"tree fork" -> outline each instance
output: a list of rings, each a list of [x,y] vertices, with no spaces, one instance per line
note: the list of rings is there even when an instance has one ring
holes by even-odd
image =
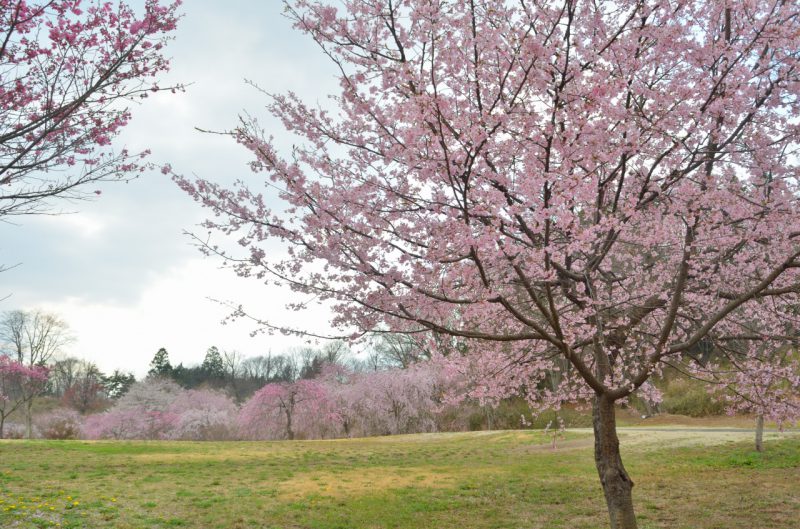
[[[632,496],[633,483],[625,469],[622,462],[619,449],[619,441],[616,430],[616,423],[614,401],[603,395],[599,395],[595,399],[593,405],[593,426],[595,442],[595,461],[607,504],[612,529],[637,529],[637,524],[634,512]]]

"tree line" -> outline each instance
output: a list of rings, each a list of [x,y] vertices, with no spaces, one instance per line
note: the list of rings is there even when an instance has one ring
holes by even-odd
[[[209,347],[202,361],[195,365],[172,365],[166,347],[159,348],[151,360],[145,381],[137,381],[135,374],[117,369],[110,373],[104,373],[92,362],[74,357],[63,357],[63,351],[73,340],[66,323],[57,315],[38,310],[12,310],[0,315],[0,407],[0,438],[4,436],[6,421],[12,416],[23,424],[23,431],[16,434],[30,438],[34,436],[34,405],[37,399],[48,398],[81,416],[100,413],[115,407],[138,384],[148,384],[153,380],[172,383],[183,390],[199,390],[216,392],[238,405],[266,386],[273,384],[292,384],[321,377],[325,371],[334,367],[354,373],[373,372],[394,368],[406,368],[430,355],[411,339],[403,336],[388,336],[373,342],[370,352],[360,358],[352,354],[342,341],[331,342],[318,349],[311,347],[297,348],[283,354],[268,354],[246,357],[237,351]]]
[[[57,316],[40,311],[8,311],[0,319],[0,434],[62,438],[188,439],[197,440],[317,438],[493,428],[515,428],[544,425],[545,419],[564,428],[569,409],[534,407],[524,390],[513,396],[477,395],[473,378],[447,357],[465,354],[462,342],[436,343],[437,349],[450,351],[448,355],[434,358],[428,345],[412,335],[383,333],[371,341],[368,352],[355,356],[343,341],[332,341],[319,348],[298,348],[283,354],[268,354],[249,357],[211,345],[198,365],[173,365],[164,346],[155,352],[144,380],[119,370],[106,375],[93,363],[73,357],[60,358],[59,353],[71,340],[66,324]],[[756,448],[761,450],[764,421],[791,422],[799,417],[797,354],[791,347],[774,351],[775,367],[770,371],[771,383],[754,385],[750,379],[737,380],[708,392],[699,388],[700,398],[713,403],[715,411],[748,412],[757,416]],[[663,375],[647,393],[642,392],[630,403],[649,415],[670,409],[661,392],[682,379],[679,372]],[[687,353],[687,361],[724,363],[724,352],[705,342]],[[567,363],[551,371],[535,390],[544,394],[558,388],[565,378],[575,375]],[[57,405],[54,409],[35,412],[36,400]],[[585,416],[572,416],[570,425],[588,426]],[[12,432],[5,431],[9,416],[16,420]],[[685,393],[685,386],[677,385],[678,391]]]

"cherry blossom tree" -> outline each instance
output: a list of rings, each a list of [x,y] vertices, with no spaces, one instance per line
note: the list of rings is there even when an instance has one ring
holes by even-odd
[[[46,388],[49,370],[42,366],[28,366],[22,362],[13,359],[6,355],[0,355],[0,439],[4,434],[4,426],[8,416],[27,405],[32,399]]]
[[[363,382],[367,375],[363,373],[356,373],[344,367],[337,365],[330,365],[325,367],[318,380],[325,386],[329,400],[330,413],[325,417],[330,420],[329,430],[333,432],[335,436],[352,437],[370,435],[364,428],[366,408],[363,390],[364,386]]]
[[[103,413],[88,416],[84,422],[83,435],[90,439],[166,439],[171,436],[180,418],[172,409],[173,404],[184,391],[171,380],[155,378],[150,378],[132,385],[130,389],[117,403],[113,408]]]
[[[144,440],[151,439],[166,439],[177,418],[165,412],[114,408],[106,412],[90,415],[84,419],[81,436],[86,439]]]
[[[295,382],[283,382],[267,384],[253,395],[242,407],[239,417],[240,430],[243,436],[250,439],[286,439],[293,440],[299,434],[303,437],[323,437],[317,429],[333,412],[328,395],[323,384],[315,380],[303,379]]]
[[[0,0],[0,216],[40,213],[50,210],[55,199],[86,199],[99,192],[92,184],[104,180],[116,180],[135,175],[147,166],[142,162],[147,153],[131,153],[125,150],[111,151],[110,142],[131,119],[127,105],[161,89],[156,80],[169,66],[162,50],[169,34],[175,29],[179,0],[166,4],[153,0],[146,0],[141,14],[126,2],[107,2],[99,0]]]
[[[235,429],[235,422],[238,410],[233,400],[222,392],[210,390],[188,390],[179,394],[169,406],[169,411],[177,417],[176,424],[170,434],[170,438],[189,440],[217,440],[230,439]]]
[[[379,435],[430,432],[436,430],[435,413],[438,404],[436,399],[439,390],[435,370],[425,364],[405,369],[392,369],[361,374],[356,378],[352,406],[357,411],[356,420],[361,426],[361,435]]]
[[[374,330],[435,333],[459,342],[446,359],[453,370],[480,382],[475,391],[488,398],[523,393],[537,406],[574,401],[592,401],[596,465],[613,529],[636,528],[631,479],[623,465],[616,430],[615,403],[649,388],[648,381],[666,365],[682,362],[700,341],[735,343],[742,370],[784,343],[783,326],[796,322],[800,288],[800,211],[798,179],[800,21],[793,1],[769,0],[763,2],[620,0],[579,1],[343,0],[341,9],[315,0],[287,2],[287,11],[298,29],[310,35],[338,69],[340,91],[332,99],[333,108],[307,105],[294,94],[270,95],[269,110],[297,140],[292,152],[282,152],[254,119],[245,117],[231,135],[254,154],[252,168],[268,180],[263,190],[241,182],[233,189],[205,180],[175,179],[188,193],[214,213],[205,226],[236,238],[245,254],[223,253],[239,275],[284,283],[333,306],[333,324],[356,336]],[[538,391],[559,360],[569,363],[553,391]],[[273,238],[286,243],[288,255],[273,251]]]
[[[726,396],[729,413],[746,412],[756,415],[755,450],[763,452],[763,433],[765,420],[775,422],[781,430],[785,424],[797,423],[800,418],[800,357],[795,349],[788,347],[783,347],[766,353],[760,358],[745,357],[740,359],[734,357],[734,362],[742,362],[744,365],[735,365],[727,371],[723,370],[720,374],[712,373],[723,380],[722,390]]]
[[[39,310],[15,310],[4,312],[0,318],[0,349],[10,355],[16,357],[17,361],[26,365],[30,368],[47,365],[63,348],[72,341],[68,327],[65,322],[56,315]],[[35,393],[26,396],[23,410],[25,418],[26,437],[33,438],[32,409],[34,398],[46,390],[46,387],[41,387],[37,384],[23,386],[24,391],[31,391]]]
[[[411,368],[358,372],[340,364],[326,364],[317,378],[311,380],[315,387],[313,391],[306,391],[305,405],[295,407],[292,417],[292,428],[304,438],[350,437],[428,432],[437,430],[437,413],[442,406],[441,397],[446,389],[446,382],[438,366],[431,363],[422,363]],[[282,426],[286,424],[286,417],[273,412],[282,405],[276,398],[280,384],[272,384],[268,396],[256,394],[261,404],[246,403],[240,419],[248,437],[260,438],[284,438]],[[292,384],[286,384],[283,391],[287,393]]]

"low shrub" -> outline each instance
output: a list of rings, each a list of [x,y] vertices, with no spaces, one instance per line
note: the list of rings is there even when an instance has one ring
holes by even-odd
[[[80,415],[72,409],[57,409],[37,417],[35,421],[41,438],[57,440],[76,439],[80,438],[82,420]]]
[[[23,439],[25,436],[25,429],[24,425],[15,423],[6,423],[4,426],[3,438],[8,439]]]
[[[683,378],[677,378],[670,380],[663,392],[663,399],[660,407],[660,411],[672,414],[700,417],[712,415],[725,415],[726,405],[718,396],[710,394],[701,382]]]

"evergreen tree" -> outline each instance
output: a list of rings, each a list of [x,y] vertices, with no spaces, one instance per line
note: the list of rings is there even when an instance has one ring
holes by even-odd
[[[148,376],[165,377],[170,377],[173,369],[170,363],[167,351],[162,347],[157,351],[150,364],[150,369],[148,372]]]
[[[125,373],[118,369],[111,375],[103,377],[103,385],[109,398],[113,399],[117,399],[123,396],[128,391],[132,384],[136,382],[135,376],[131,373]]]
[[[216,346],[211,346],[208,350],[200,369],[205,373],[208,378],[223,378],[225,374],[225,366],[221,354]]]

